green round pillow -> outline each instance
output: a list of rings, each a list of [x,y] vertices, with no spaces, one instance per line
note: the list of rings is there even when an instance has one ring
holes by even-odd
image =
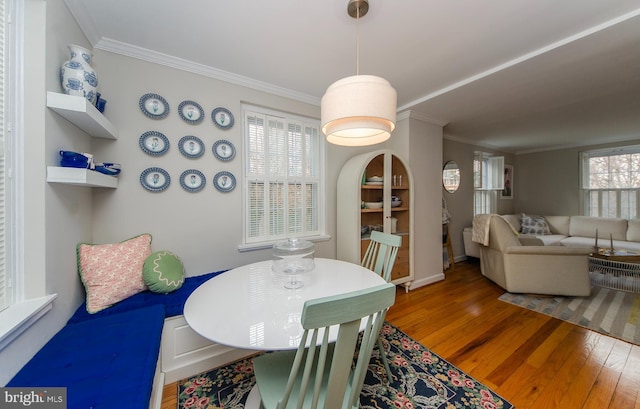
[[[185,276],[182,261],[175,255],[168,251],[158,251],[150,254],[145,260],[143,266],[143,279],[150,291],[157,293],[161,293],[165,294],[178,289],[183,285]]]

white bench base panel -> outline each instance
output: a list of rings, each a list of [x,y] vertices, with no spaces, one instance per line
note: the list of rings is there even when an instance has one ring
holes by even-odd
[[[259,351],[239,349],[217,344],[195,333],[189,326],[183,316],[176,316],[165,319],[161,343],[160,361],[165,385],[184,379],[221,366],[254,354]]]

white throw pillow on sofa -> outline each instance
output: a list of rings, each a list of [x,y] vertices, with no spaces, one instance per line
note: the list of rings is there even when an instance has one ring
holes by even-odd
[[[529,216],[523,213],[521,217],[521,233],[524,234],[543,235],[547,235],[551,234],[549,226],[543,216]]]

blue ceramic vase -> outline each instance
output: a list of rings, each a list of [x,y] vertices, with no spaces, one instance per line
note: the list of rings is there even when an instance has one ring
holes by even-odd
[[[87,99],[90,103],[95,104],[97,98],[96,93],[98,85],[98,79],[94,70],[91,66],[91,52],[84,48],[76,45],[69,45],[68,47],[70,52],[71,58],[63,63],[60,70],[60,78],[63,91],[67,94],[82,96]]]

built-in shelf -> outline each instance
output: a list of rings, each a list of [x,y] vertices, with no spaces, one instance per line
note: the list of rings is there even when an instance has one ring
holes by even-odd
[[[61,183],[79,186],[98,187],[116,188],[118,183],[117,177],[103,174],[92,170],[79,168],[66,167],[48,166],[47,169],[47,182],[54,183]]]
[[[52,92],[47,92],[47,106],[88,134],[95,137],[110,139],[118,139],[118,130],[111,122],[106,119],[99,110],[83,97]]]

